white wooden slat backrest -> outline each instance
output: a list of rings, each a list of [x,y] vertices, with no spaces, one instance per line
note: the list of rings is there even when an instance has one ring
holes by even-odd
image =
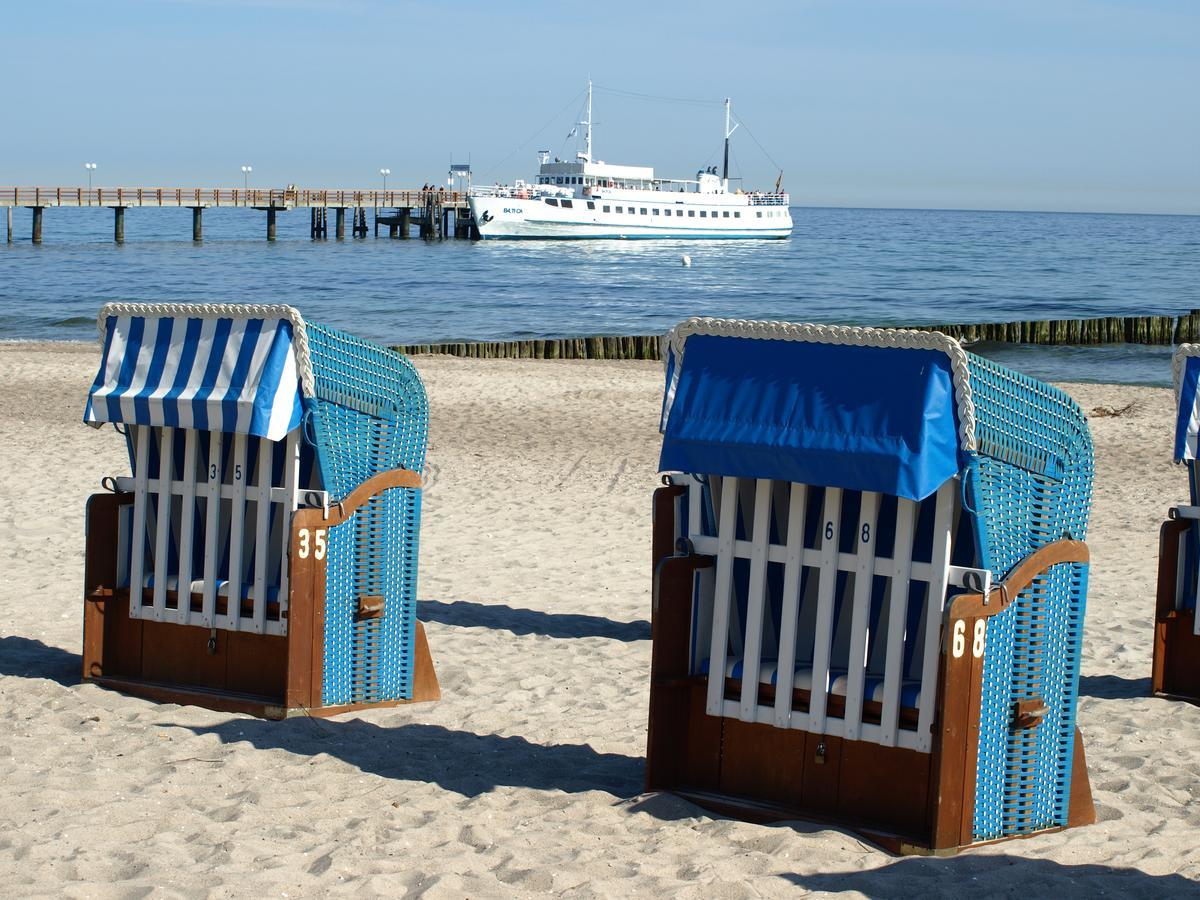
[[[197,489],[197,466],[199,434],[195,429],[186,429],[183,469],[181,475],[183,487],[181,498],[180,519],[179,570],[177,584],[178,603],[176,621],[180,624],[193,624],[193,614],[190,600],[194,549]]]
[[[204,627],[272,634],[287,634],[287,553],[291,515],[301,504],[299,436],[296,429],[279,442],[211,431],[206,438],[197,430],[166,427],[131,426],[134,458],[132,527],[129,539],[122,534],[118,547],[122,582],[130,584],[130,617]],[[193,609],[192,594],[200,593],[199,608]],[[218,601],[224,598],[225,612],[220,615]],[[257,449],[250,452],[250,440],[257,440]]]
[[[947,591],[951,588],[952,537],[960,510],[956,478],[945,482],[926,506],[901,498],[760,480],[710,476],[685,478],[688,538],[695,551],[716,556],[715,566],[698,574],[694,607],[693,672],[708,668],[706,707],[708,714],[930,752],[930,729],[936,709],[936,680]],[[877,537],[888,530],[893,534],[890,557],[876,552]],[[901,711],[916,705],[917,730],[901,726]],[[809,692],[807,710],[792,708],[795,688]],[[857,503],[854,531],[850,544],[843,535],[843,518],[853,515]],[[918,542],[931,554],[930,563],[912,558]],[[774,699],[760,702],[760,685],[774,685]],[[726,696],[726,678],[741,680],[736,695]],[[923,609],[910,608],[910,598],[924,595]],[[715,513],[716,529],[704,512],[710,503]],[[843,702],[830,714],[830,699],[835,695]],[[819,503],[820,518],[805,526],[815,515],[814,503]],[[863,716],[866,702],[873,701],[870,716]],[[925,538],[917,539],[918,518]]]

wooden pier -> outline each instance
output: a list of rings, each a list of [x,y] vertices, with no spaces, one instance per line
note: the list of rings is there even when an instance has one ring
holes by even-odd
[[[238,208],[266,212],[266,239],[275,240],[277,213],[309,208],[313,239],[328,238],[328,210],[335,210],[335,238],[344,239],[347,209],[351,212],[353,237],[368,236],[367,212],[372,210],[376,237],[381,224],[387,226],[391,237],[408,238],[410,225],[417,225],[422,238],[478,236],[472,227],[466,192],[439,190],[366,190],[285,188],[281,189],[100,187],[1,187],[0,208],[6,208],[7,242],[12,243],[12,208],[24,207],[32,210],[32,243],[41,243],[45,208],[106,208],[114,210],[114,241],[123,243],[126,208],[188,208],[192,210],[192,236],[195,241],[203,240],[202,213],[207,208]]]

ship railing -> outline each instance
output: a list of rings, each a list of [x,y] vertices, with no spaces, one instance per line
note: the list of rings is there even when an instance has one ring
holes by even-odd
[[[751,192],[747,195],[751,206],[789,206],[789,197],[787,193],[777,192]]]
[[[537,192],[533,186],[520,187],[504,186],[477,186],[471,188],[470,197],[490,197],[497,198],[530,199],[547,192]]]

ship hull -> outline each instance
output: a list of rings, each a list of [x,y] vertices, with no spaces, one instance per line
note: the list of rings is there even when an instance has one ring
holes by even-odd
[[[734,227],[732,219],[703,220],[692,217],[631,214],[605,214],[602,210],[566,209],[546,205],[543,200],[505,197],[470,197],[470,208],[481,238],[486,240],[541,239],[633,239],[656,240],[782,239],[790,236],[793,224],[786,208],[774,208],[768,218],[759,219],[753,207],[739,207],[743,218]],[[637,198],[619,202],[650,206],[655,200]],[[587,202],[575,199],[577,207],[585,207]],[[669,200],[657,199],[661,207]],[[676,224],[675,218],[687,218]]]

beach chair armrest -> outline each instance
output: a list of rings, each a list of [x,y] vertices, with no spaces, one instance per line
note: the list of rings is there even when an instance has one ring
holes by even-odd
[[[298,510],[293,519],[293,528],[317,526],[327,528],[341,524],[351,518],[355,512],[372,498],[386,490],[399,487],[404,488],[419,489],[423,486],[421,473],[405,469],[392,469],[374,476],[361,483],[342,500],[331,502],[327,512],[318,508]]]
[[[1010,571],[1006,579],[993,587],[987,595],[980,593],[969,593],[954,597],[949,613],[952,619],[985,618],[1003,612],[1020,593],[1025,590],[1041,575],[1056,565],[1067,563],[1088,563],[1090,556],[1086,542],[1067,539],[1061,539],[1040,548],[1025,558]]]

